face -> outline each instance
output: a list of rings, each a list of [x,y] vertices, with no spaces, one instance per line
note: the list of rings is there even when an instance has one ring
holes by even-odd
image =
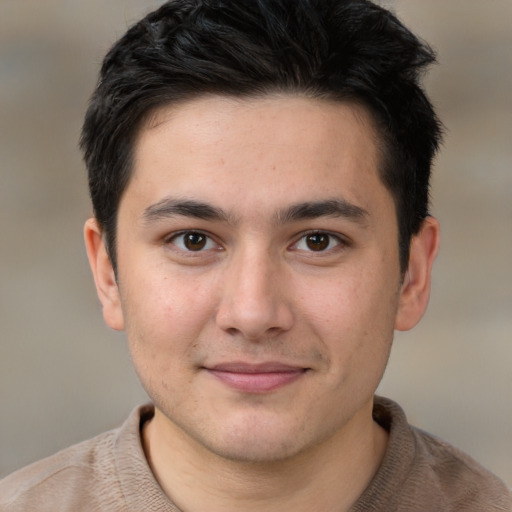
[[[275,460],[289,457],[336,436],[357,422],[371,421],[371,402],[389,355],[396,319],[403,304],[394,200],[377,175],[378,156],[371,122],[363,109],[340,103],[284,96],[242,100],[210,96],[160,111],[141,132],[135,150],[134,174],[122,198],[118,216],[118,277],[102,298],[105,317],[112,328],[125,329],[136,371],[156,407],[160,427],[220,456],[238,460]]]

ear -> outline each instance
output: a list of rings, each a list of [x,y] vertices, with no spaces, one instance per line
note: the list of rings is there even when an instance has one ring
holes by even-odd
[[[434,217],[426,217],[418,234],[413,236],[411,240],[409,262],[400,293],[400,300],[395,325],[395,329],[403,331],[411,329],[419,322],[426,310],[430,295],[432,266],[438,251],[440,239],[440,228],[439,223]]]
[[[84,228],[84,235],[86,248],[90,266],[92,271],[98,296],[102,306],[104,319],[108,326],[116,330],[124,330],[124,321],[118,285],[112,264],[108,255],[101,228],[95,218],[91,218],[86,221]]]

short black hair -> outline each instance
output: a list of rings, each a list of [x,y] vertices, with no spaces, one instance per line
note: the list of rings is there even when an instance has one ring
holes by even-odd
[[[112,48],[104,59],[98,83],[87,110],[80,143],[88,170],[90,192],[95,215],[103,231],[112,264],[116,270],[116,225],[119,202],[131,176],[135,138],[146,120],[158,107],[175,104],[207,94],[253,97],[275,93],[297,94],[363,105],[370,113],[377,130],[382,156],[379,171],[381,180],[393,196],[398,220],[400,264],[403,273],[407,267],[411,237],[418,232],[424,219],[429,215],[429,184],[432,162],[441,140],[441,125],[420,83],[422,71],[436,59],[433,50],[413,34],[390,12],[368,0],[170,0],[133,26]]]

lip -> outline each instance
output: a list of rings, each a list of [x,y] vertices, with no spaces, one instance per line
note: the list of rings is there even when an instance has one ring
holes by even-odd
[[[292,366],[277,362],[272,362],[256,364],[252,364],[241,362],[230,362],[204,368],[207,372],[229,387],[241,392],[248,393],[263,393],[272,391],[292,383],[305,374],[308,369],[307,368]]]

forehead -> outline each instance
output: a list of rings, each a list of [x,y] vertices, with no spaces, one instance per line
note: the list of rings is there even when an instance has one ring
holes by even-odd
[[[126,192],[137,191],[148,196],[148,200],[156,202],[166,193],[173,195],[179,194],[190,197],[200,194],[202,199],[212,202],[233,200],[232,194],[238,194],[238,199],[262,207],[269,201],[299,201],[320,199],[340,193],[349,195],[361,202],[365,202],[370,188],[382,187],[378,174],[379,154],[375,130],[371,117],[363,107],[347,103],[293,96],[276,95],[246,99],[217,96],[201,97],[182,104],[161,108],[149,117],[139,134],[135,147],[133,176]]]
[[[280,134],[303,132],[314,144],[314,138],[317,134],[323,139],[325,132],[337,132],[343,125],[351,124],[354,132],[365,132],[366,137],[371,138],[376,147],[380,145],[378,131],[370,110],[360,103],[322,98],[316,98],[285,93],[275,93],[258,96],[238,97],[227,95],[210,94],[155,109],[146,116],[136,140],[136,145],[168,123],[177,131],[181,132],[205,129],[204,133],[214,125],[224,130],[216,133],[223,138],[231,125],[242,136],[248,132],[256,132],[260,126],[273,125],[271,132]]]

